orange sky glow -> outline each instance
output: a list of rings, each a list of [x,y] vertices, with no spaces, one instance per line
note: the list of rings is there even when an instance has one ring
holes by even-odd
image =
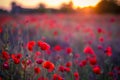
[[[0,8],[3,8],[9,10],[11,9],[11,2],[13,2],[13,1],[17,3],[19,5],[25,8],[37,8],[40,3],[45,3],[46,7],[59,8],[60,6],[63,2],[68,3],[68,2],[72,0],[3,0],[0,0]],[[90,6],[94,6],[101,0],[73,0],[73,5],[74,3],[74,8],[81,7],[81,8]]]

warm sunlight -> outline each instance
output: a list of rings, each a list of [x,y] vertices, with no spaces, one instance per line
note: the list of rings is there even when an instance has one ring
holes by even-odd
[[[76,8],[79,7],[84,8],[82,7],[94,6],[101,0],[72,0],[74,4],[75,9]]]
[[[42,3],[46,4],[46,7],[59,8],[61,7],[59,6],[63,3],[68,3],[69,1],[73,1],[74,7],[74,8],[81,7],[81,8],[90,6],[94,6],[101,0],[0,0],[0,7],[2,8],[6,8],[4,9],[10,10],[11,6],[11,2],[13,1],[25,8],[34,8],[38,7],[40,3]]]

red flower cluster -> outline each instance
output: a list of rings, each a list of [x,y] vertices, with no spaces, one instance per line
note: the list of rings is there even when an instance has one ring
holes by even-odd
[[[50,49],[50,45],[45,42],[41,41],[38,41],[38,45],[41,49],[42,50],[49,50]]]
[[[109,47],[107,47],[105,51],[106,55],[110,57],[112,54],[112,49],[109,45]]]
[[[22,56],[22,54],[12,54],[11,57],[13,60],[15,64],[19,64],[20,63],[20,59]]]
[[[58,69],[58,71],[62,72],[67,71],[65,72],[70,72],[70,68],[69,67],[65,67],[60,65]]]

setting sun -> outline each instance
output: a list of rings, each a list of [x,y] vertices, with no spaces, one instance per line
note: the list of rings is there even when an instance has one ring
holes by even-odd
[[[84,7],[92,6],[96,6],[96,4],[101,0],[72,0],[75,8],[79,7],[83,8]]]

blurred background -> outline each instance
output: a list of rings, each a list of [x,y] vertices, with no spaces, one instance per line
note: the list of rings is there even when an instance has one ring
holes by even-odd
[[[0,13],[61,13],[62,12],[67,13],[106,13],[119,14],[120,12],[120,0],[0,0]]]

